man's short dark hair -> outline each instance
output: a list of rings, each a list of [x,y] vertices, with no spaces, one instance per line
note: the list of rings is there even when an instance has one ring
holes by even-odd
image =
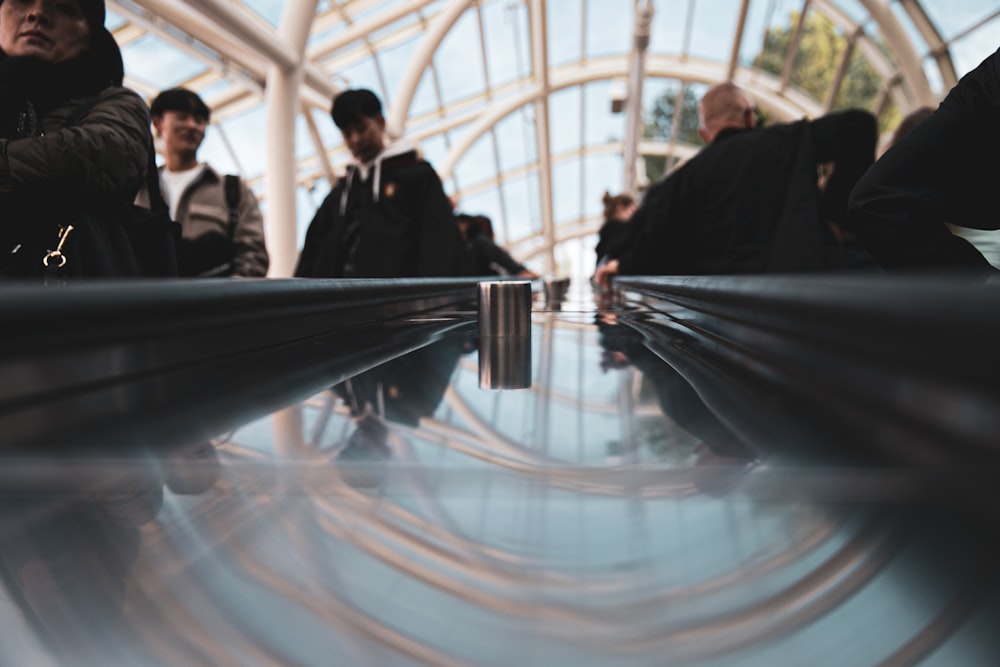
[[[154,99],[150,106],[151,116],[162,116],[166,111],[187,112],[208,122],[211,114],[210,110],[203,100],[193,91],[183,88],[173,88],[162,92]]]
[[[338,128],[343,129],[365,118],[376,118],[382,116],[382,105],[379,99],[370,89],[350,89],[342,92],[334,97],[331,111],[331,115],[335,124]]]

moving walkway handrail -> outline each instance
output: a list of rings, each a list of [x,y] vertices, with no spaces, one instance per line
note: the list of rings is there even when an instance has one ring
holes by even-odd
[[[308,396],[372,366],[426,344],[443,332],[470,321],[475,310],[475,279],[415,279],[301,280],[185,280],[154,282],[97,282],[48,288],[13,284],[0,289],[0,378],[0,447],[61,446],[187,440],[212,436]]]
[[[784,415],[793,410],[814,426],[825,417],[826,445],[866,449],[902,464],[975,466],[1000,459],[1000,283],[951,274],[893,275],[828,275],[673,277],[620,277],[613,284],[627,294],[638,295],[657,314],[636,322],[651,349],[680,369],[694,384],[708,376],[739,378],[759,387],[760,399],[745,415],[780,409]],[[708,397],[719,388],[702,385],[698,392]],[[772,402],[772,391],[783,397]]]

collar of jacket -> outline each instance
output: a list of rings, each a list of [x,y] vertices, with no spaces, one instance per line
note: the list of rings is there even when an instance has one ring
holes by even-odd
[[[353,164],[348,167],[345,187],[341,195],[340,204],[340,216],[345,215],[347,205],[348,195],[356,173],[360,172],[363,180],[366,176],[369,170],[373,170],[372,187],[373,201],[378,202],[381,183],[382,164],[394,158],[412,154],[416,156],[418,152],[415,146],[403,139],[388,146],[368,164]]]

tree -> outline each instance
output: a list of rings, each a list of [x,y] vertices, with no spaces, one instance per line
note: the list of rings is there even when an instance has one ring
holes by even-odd
[[[789,83],[819,101],[825,100],[848,40],[827,17],[817,12],[811,12],[806,18]],[[833,110],[852,108],[873,109],[883,82],[870,63],[856,50],[849,60],[847,71],[833,104]],[[786,26],[771,30],[762,50],[753,61],[761,70],[780,77],[799,13],[791,12]],[[648,139],[668,141],[671,133],[678,94],[676,89],[667,91],[656,99],[644,122],[643,136]],[[698,100],[690,86],[685,86],[682,101],[681,125],[678,137],[679,141],[699,146],[705,145],[697,134],[698,117],[697,108]],[[666,171],[666,159],[661,156],[643,156],[648,180],[653,183],[661,179]],[[879,118],[881,132],[885,132],[897,125],[900,119],[899,111],[890,104]]]
[[[643,124],[643,138],[668,142],[672,133],[678,94],[678,90],[667,90],[656,99]],[[678,133],[678,141],[703,147],[704,142],[698,135],[698,99],[690,86],[684,86],[681,104],[680,127]],[[655,155],[653,156],[643,156],[648,182],[654,183],[661,179],[666,171],[666,157]]]
[[[806,17],[799,46],[794,60],[790,78],[790,84],[820,101],[824,100],[835,76],[837,68],[849,41],[827,17],[817,12],[812,12]],[[873,109],[882,84],[881,78],[863,56],[856,49],[851,55],[846,73],[832,106],[833,110],[852,108]],[[787,27],[771,30],[763,48],[754,61],[762,70],[780,77],[799,13],[791,12]],[[880,116],[880,129],[884,131],[895,126],[899,120],[898,110],[891,106]]]

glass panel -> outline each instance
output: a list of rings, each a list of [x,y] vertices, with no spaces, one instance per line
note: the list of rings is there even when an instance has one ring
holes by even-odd
[[[478,215],[484,215],[490,218],[494,224],[494,230],[499,240],[503,226],[502,214],[499,191],[495,187],[472,194],[463,196],[457,209],[462,212]]]
[[[491,178],[496,174],[492,136],[487,132],[480,137],[461,158],[456,165],[455,172],[460,178],[462,183],[467,186],[475,184]]]
[[[650,52],[679,54],[682,48],[684,31],[687,19],[689,0],[658,0],[654,5],[654,12],[650,32]]]
[[[549,97],[550,135],[551,151],[556,154],[576,149],[579,145],[580,137],[580,131],[582,92],[580,87],[575,86],[554,92]]]
[[[590,193],[584,200],[584,215],[601,220],[603,216],[603,208],[602,197],[605,192],[615,194],[620,192],[622,186],[623,160],[621,154],[613,153],[592,153],[585,156],[584,193]]]
[[[984,60],[997,50],[1000,45],[1000,15],[964,37],[954,42],[951,46],[951,50],[954,64],[959,76],[974,69]]]
[[[178,86],[205,70],[205,65],[198,60],[175,48],[150,34],[148,34],[122,48],[123,59],[127,76],[146,82],[155,90],[160,90]]]
[[[632,46],[632,36],[633,14],[631,3],[611,3],[604,0],[587,0],[586,11],[586,42],[585,49],[586,57],[591,58],[610,55],[629,53]],[[579,11],[574,2],[573,11]]]
[[[534,162],[537,158],[534,119],[533,111],[530,107],[523,107],[499,121],[495,127],[499,148],[500,168],[503,173],[519,168]]]
[[[553,164],[553,213],[556,224],[577,220],[581,217],[580,202],[580,177],[581,161],[576,158],[568,161],[561,161]]]
[[[485,90],[484,73],[480,44],[478,23],[474,12],[464,12],[451,29],[434,54],[434,63],[440,77],[442,88],[442,95],[446,104],[463,98],[470,97]]]
[[[248,8],[252,10],[258,15],[263,18],[273,26],[277,27],[280,23],[286,4],[285,0],[244,0],[243,4]]]
[[[624,138],[625,130],[625,114],[612,114],[611,109],[610,96],[612,81],[596,81],[585,85],[583,98],[587,111],[585,121],[584,141],[587,146],[603,145],[609,142],[620,141]]]
[[[739,13],[740,0],[701,0],[695,4],[690,55],[714,61],[727,62],[731,51]]]
[[[537,214],[540,209],[538,181],[537,174],[533,173],[526,176],[506,180],[502,187],[508,218],[508,227],[506,231],[510,236],[506,238],[500,238],[499,231],[497,235],[499,242],[506,243],[515,242],[540,230],[540,221]]]
[[[548,31],[549,62],[553,67],[579,61],[582,56],[581,35],[581,27],[582,15],[580,11],[581,0],[557,0],[546,3],[546,20]]]
[[[530,34],[528,27],[527,8],[521,3],[511,3],[506,0],[496,0],[485,4],[482,8],[484,25],[488,27],[485,34],[488,68],[491,86],[497,87],[527,75],[531,71]]]
[[[390,96],[394,95],[401,85],[403,76],[408,70],[409,63],[412,59],[419,40],[414,39],[379,51],[379,61],[388,91]]]

